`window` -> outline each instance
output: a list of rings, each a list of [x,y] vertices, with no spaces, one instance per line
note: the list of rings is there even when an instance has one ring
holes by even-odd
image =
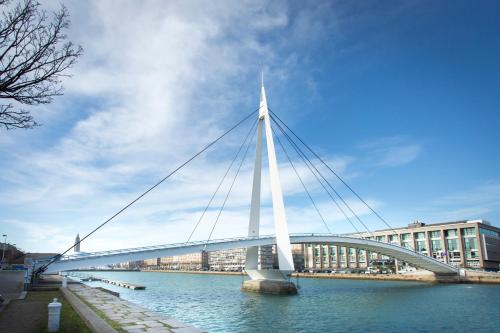
[[[445,242],[447,242],[447,245],[448,251],[458,251],[458,240],[456,239],[449,239]]]
[[[439,231],[431,231],[430,230],[429,235],[431,239],[436,239],[441,237],[441,232]]]
[[[463,228],[462,231],[462,235],[465,236],[474,236],[476,235],[476,231],[475,227],[470,227],[472,228]]]
[[[376,236],[376,240],[380,242],[385,242],[386,238],[385,234],[384,236]]]
[[[457,237],[457,230],[455,229],[449,229],[451,230],[446,230],[445,233],[446,237]]]
[[[389,242],[393,243],[397,243],[398,241],[398,235],[389,235],[388,238],[389,238]]]
[[[408,234],[402,234],[401,236],[401,240],[403,241],[407,241],[411,240],[411,234],[407,233]]]
[[[417,232],[419,233],[415,233],[415,239],[420,240],[421,240],[425,239],[425,235],[424,232]]]
[[[425,252],[427,249],[426,242],[424,241],[416,241],[416,248],[418,252]]]
[[[349,261],[351,262],[355,262],[356,260],[355,261],[356,257],[355,255],[356,253],[356,249],[352,248],[349,248],[348,252],[349,254]]]
[[[463,239],[464,245],[465,250],[476,250],[478,249],[477,244],[476,238],[474,237],[468,237]]]
[[[404,241],[402,244],[402,246],[408,249],[413,249],[413,247],[411,241]]]
[[[431,240],[432,251],[441,251],[442,249],[441,241],[439,240]]]
[[[497,232],[493,231],[488,229],[480,228],[480,233],[483,234],[495,237],[498,237],[499,236]]]

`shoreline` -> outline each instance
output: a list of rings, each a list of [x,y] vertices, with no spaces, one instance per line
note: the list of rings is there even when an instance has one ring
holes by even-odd
[[[407,281],[420,282],[443,283],[470,283],[493,284],[500,284],[500,273],[496,273],[475,271],[470,271],[466,270],[464,276],[456,275],[449,275],[437,276],[432,273],[424,271],[418,271],[414,273],[404,274],[358,274],[350,273],[342,274],[338,273],[334,274],[328,273],[292,273],[291,278],[334,279],[370,280],[391,281]],[[141,270],[141,272],[175,273],[198,274],[227,275],[234,275],[240,276],[248,274],[242,272],[207,271],[164,270]]]
[[[130,301],[126,300],[104,288],[95,288],[80,282],[69,283],[67,288],[60,287],[61,291],[70,303],[80,309],[79,314],[88,324],[91,322],[98,322],[97,329],[95,325],[90,325],[98,332],[144,332],[173,333],[177,332],[192,333],[200,333],[205,332],[198,328],[180,321],[163,313],[148,309],[143,306]],[[102,329],[107,327],[107,331]]]

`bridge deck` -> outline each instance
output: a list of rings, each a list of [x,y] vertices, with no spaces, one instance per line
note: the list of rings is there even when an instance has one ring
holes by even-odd
[[[51,273],[82,268],[89,268],[130,261],[143,260],[158,257],[165,257],[199,252],[203,250],[212,251],[276,244],[275,235],[267,235],[267,236],[234,238],[214,240],[207,243],[203,241],[160,245],[89,253],[85,253],[63,256],[49,266],[46,272]],[[408,263],[413,266],[425,269],[433,272],[442,274],[459,272],[457,268],[409,249],[396,245],[366,239],[330,234],[290,234],[290,243],[323,243],[356,248],[376,252]],[[38,262],[36,266],[40,267],[45,262]]]

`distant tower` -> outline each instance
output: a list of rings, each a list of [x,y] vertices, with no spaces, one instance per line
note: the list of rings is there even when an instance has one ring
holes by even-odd
[[[80,252],[80,238],[78,233],[75,239],[74,251],[75,253]]]

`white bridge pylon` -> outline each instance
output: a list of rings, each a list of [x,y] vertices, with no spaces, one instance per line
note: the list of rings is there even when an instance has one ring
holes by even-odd
[[[249,237],[259,237],[261,199],[261,180],[262,158],[262,127],[264,126],[265,132],[271,188],[274,220],[276,239],[276,249],[278,260],[279,270],[267,269],[259,269],[259,246],[249,247],[247,251],[245,265],[245,270],[251,279],[286,279],[288,275],[294,271],[294,266],[292,253],[281,185],[280,181],[269,112],[267,102],[263,79],[262,79],[257,129],[256,152],[254,170],[251,205],[248,234]]]

